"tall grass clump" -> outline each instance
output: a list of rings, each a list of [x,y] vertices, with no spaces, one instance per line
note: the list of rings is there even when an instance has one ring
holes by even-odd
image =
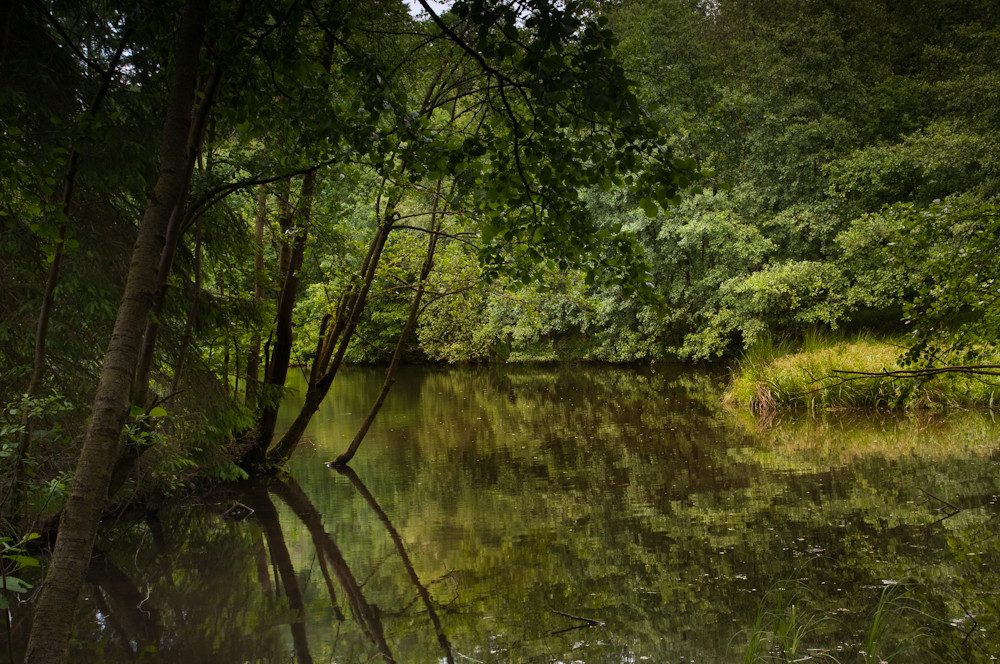
[[[903,585],[885,582],[877,603],[871,615],[868,629],[863,636],[860,653],[864,659],[865,664],[885,664],[901,660],[908,648],[914,647],[925,634],[924,630],[919,628],[914,631],[912,624],[904,627],[903,618],[905,614],[929,618],[918,609],[912,601]]]
[[[929,378],[902,378],[886,374],[904,368],[900,361],[904,347],[891,341],[863,337],[850,340],[832,340],[824,343],[814,338],[795,351],[781,352],[781,347],[771,343],[749,349],[740,362],[724,398],[727,405],[746,407],[757,413],[769,413],[779,409],[908,408],[943,406],[992,406],[1000,403],[1000,384],[980,377],[957,373],[942,374]]]
[[[800,592],[804,589],[794,581],[788,584],[779,584],[767,591],[758,606],[753,623],[746,632],[747,642],[743,655],[743,664],[756,664],[766,662],[787,662],[800,661],[808,639],[814,637],[825,617],[803,610]],[[808,659],[817,659],[824,653],[813,648],[813,655]]]

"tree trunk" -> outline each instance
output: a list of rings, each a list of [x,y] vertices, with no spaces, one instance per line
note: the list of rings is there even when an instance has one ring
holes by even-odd
[[[429,223],[427,252],[420,273],[416,292],[414,294],[407,320],[402,330],[386,373],[383,385],[368,414],[346,450],[328,465],[332,467],[346,466],[353,458],[362,441],[376,418],[395,381],[396,374],[407,344],[408,339],[416,323],[420,310],[420,306],[426,287],[426,282],[431,272],[438,236],[436,226],[436,206]],[[440,194],[440,182],[437,193]]]
[[[263,244],[264,226],[267,214],[267,194],[264,186],[259,184],[256,205],[254,231],[255,252],[254,263],[255,274],[254,279],[254,303],[258,309],[263,305],[264,297],[264,269]],[[258,328],[253,335],[247,357],[246,374],[245,405],[252,410],[256,409],[259,395],[259,376],[262,336]]]
[[[335,370],[326,374],[316,383],[308,386],[304,401],[295,420],[276,445],[274,449],[267,453],[266,458],[268,463],[273,466],[279,466],[288,459],[300,440],[313,414],[318,411],[319,407],[327,394],[335,376]]]
[[[379,228],[371,244],[361,271],[363,285],[347,297],[345,302],[339,309],[333,329],[328,334],[322,350],[313,360],[314,365],[305,401],[294,421],[275,446],[266,456],[269,465],[278,466],[286,462],[296,448],[310,421],[325,397],[341,364],[365,305],[368,293],[373,282],[380,258],[395,218],[391,214]],[[336,355],[331,359],[333,348],[337,349]]]
[[[159,175],[144,215],[133,251],[126,285],[104,361],[83,446],[70,489],[54,550],[35,609],[26,658],[27,664],[61,664],[67,660],[70,634],[76,607],[89,562],[114,463],[119,451],[119,441],[130,404],[129,399],[145,323],[157,282],[157,265],[166,240],[165,236],[171,213],[183,196],[189,168],[188,145],[200,51],[208,10],[208,0],[189,0],[185,8],[175,52],[175,65],[166,112]]]
[[[140,354],[134,379],[132,399],[135,404],[145,408],[148,399],[149,383],[162,312],[169,286],[168,280],[181,238],[184,219],[184,201],[182,197],[177,200],[170,216],[165,236],[166,240],[159,259],[156,287],[152,304],[153,315],[148,317],[145,328],[142,349]],[[187,143],[187,157],[190,163],[184,170],[185,176],[182,190],[186,190],[195,163],[202,144],[211,109],[222,81],[222,69],[217,64],[213,69],[204,89],[199,93],[203,100],[198,109],[197,116],[190,126]]]
[[[287,377],[293,340],[292,316],[296,299],[307,236],[316,175],[311,172],[304,175],[299,205],[298,224],[289,223],[285,228],[285,232],[294,232],[295,236],[290,246],[283,247],[280,253],[280,261],[283,271],[284,281],[279,295],[277,317],[275,328],[275,339],[265,379],[266,394],[252,445],[241,460],[241,465],[251,473],[261,472],[266,466],[267,449],[274,435],[280,399],[278,393],[283,386]]]

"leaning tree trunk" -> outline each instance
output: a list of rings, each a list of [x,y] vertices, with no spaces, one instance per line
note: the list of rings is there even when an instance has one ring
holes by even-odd
[[[58,535],[46,577],[36,604],[26,657],[27,664],[60,664],[66,661],[73,618],[91,555],[112,469],[119,451],[119,441],[129,409],[129,396],[146,320],[157,281],[157,266],[164,244],[170,214],[182,196],[189,166],[187,149],[203,35],[208,11],[208,0],[189,0],[185,8],[175,52],[175,65],[167,107],[159,174],[151,199],[144,213],[133,252],[126,285],[104,361],[92,408],[90,421],[64,510]]]
[[[283,465],[292,454],[302,438],[309,422],[326,396],[344,357],[367,301],[367,297],[376,273],[386,241],[398,218],[395,209],[402,198],[398,193],[386,204],[383,222],[376,231],[359,274],[361,286],[352,286],[341,300],[333,327],[325,336],[321,333],[320,346],[314,359],[304,403],[294,421],[266,456],[272,466]],[[414,324],[423,292],[421,285],[418,296],[414,300],[411,314],[399,343],[382,390],[362,430],[351,443],[350,449],[332,463],[343,465],[350,460],[375,417],[392,384],[403,346]],[[434,211],[431,216],[431,241],[426,272],[429,272],[436,240],[433,229],[440,199],[436,199]],[[422,106],[426,109],[432,97],[430,88]],[[381,208],[381,193],[377,203],[377,209]],[[437,192],[440,198],[441,184],[439,180]],[[426,273],[422,273],[421,284],[426,280]],[[331,359],[335,347],[337,355]],[[453,107],[452,120],[456,114]]]
[[[301,439],[309,422],[326,396],[338,371],[367,301],[367,295],[374,280],[377,268],[387,239],[395,220],[393,212],[378,229],[370,245],[361,273],[362,286],[353,286],[339,307],[334,326],[321,341],[319,351],[314,359],[309,384],[302,407],[290,426],[271,450],[266,453],[267,463],[274,468],[284,464],[294,451]]]
[[[426,288],[426,284],[432,269],[439,235],[436,225],[438,212],[436,198],[434,210],[429,221],[427,250],[407,319],[401,332],[385,376],[383,384],[365,419],[346,450],[330,463],[330,467],[342,467],[347,465],[353,458],[371,426],[374,422],[395,382],[398,369],[405,351],[408,340],[417,322]],[[437,194],[440,198],[441,185],[439,181]]]
[[[145,407],[147,402],[154,355],[159,332],[160,320],[169,287],[169,277],[183,232],[184,216],[184,198],[178,198],[172,211],[166,232],[166,240],[159,259],[156,288],[151,306],[152,314],[146,320],[143,343],[133,381],[132,402],[141,407]],[[221,85],[223,71],[220,65],[215,65],[205,87],[199,94],[204,101],[199,107],[197,115],[189,128],[187,147],[189,166],[185,168],[185,179],[181,188],[186,191],[198,153],[202,145],[212,105]]]

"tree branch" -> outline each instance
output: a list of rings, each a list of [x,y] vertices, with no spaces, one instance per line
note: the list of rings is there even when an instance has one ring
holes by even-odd
[[[418,0],[423,9],[427,12],[432,21],[436,24],[449,39],[472,57],[480,66],[484,70],[495,76],[500,80],[513,87],[518,88],[521,86],[501,72],[486,62],[485,58],[462,39],[435,13],[426,0]]]
[[[914,378],[932,376],[949,373],[960,373],[972,375],[1000,376],[1000,365],[988,364],[980,365],[958,365],[939,367],[933,367],[875,372],[870,372],[834,369],[833,373],[851,377],[844,380],[851,380],[874,376],[894,378]]]

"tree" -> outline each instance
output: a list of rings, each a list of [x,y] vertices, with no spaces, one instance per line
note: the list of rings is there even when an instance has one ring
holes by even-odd
[[[417,185],[427,178],[431,185],[449,173],[451,181],[449,197],[432,196],[431,220],[439,213],[465,215],[478,227],[480,257],[487,280],[504,274],[523,282],[531,280],[540,261],[559,267],[584,266],[593,274],[607,266],[633,287],[643,282],[641,262],[628,235],[597,226],[579,193],[583,187],[631,184],[647,206],[668,205],[696,175],[693,162],[675,160],[665,147],[659,126],[648,116],[610,52],[615,40],[603,21],[587,19],[576,6],[558,10],[546,2],[529,3],[516,12],[515,5],[460,1],[444,19],[426,7],[435,30],[428,37],[448,44],[448,51],[431,55],[430,72],[415,76],[420,106],[388,131],[392,141],[382,158],[385,175],[378,199],[376,229],[361,269],[329,316],[324,318],[304,403],[297,418],[267,455],[272,466],[287,459],[334,380],[364,310],[386,243],[397,225],[404,194],[396,183]],[[258,467],[274,427],[264,423],[243,463]]]
[[[162,142],[160,176],[144,215],[132,256],[128,282],[105,358],[85,441],[76,470],[55,547],[36,607],[26,661],[44,663],[65,661],[72,617],[89,561],[124,421],[129,411],[129,393],[139,353],[142,333],[156,283],[156,269],[164,246],[171,214],[182,198],[193,161],[190,148],[191,119],[196,102],[195,93],[202,41],[208,16],[207,3],[201,0],[191,0],[185,8],[173,62],[174,68]]]
[[[736,352],[767,333],[796,336],[809,329],[870,326],[894,330],[906,298],[912,295],[895,276],[898,270],[858,243],[882,206],[911,201],[923,205],[964,191],[985,202],[996,194],[995,136],[986,128],[995,116],[991,83],[995,78],[996,13],[978,1],[960,2],[946,8],[923,1],[901,5],[872,0],[847,0],[830,3],[758,3],[733,0],[707,5],[680,0],[624,2],[610,11],[611,23],[622,36],[622,60],[641,75],[641,92],[660,103],[659,120],[678,127],[673,146],[699,156],[714,173],[712,194],[688,197],[674,210],[645,222],[637,219],[638,202],[613,194],[597,194],[606,223],[631,222],[650,262],[651,281],[663,297],[651,306],[617,299],[613,289],[589,294],[608,313],[609,345],[635,336],[647,344],[621,343],[633,357],[679,356],[700,359]],[[880,231],[866,236],[872,240],[900,243]],[[915,255],[912,273],[918,271],[922,259]]]
[[[605,25],[578,6],[558,7],[547,2],[513,3],[458,2],[451,16],[433,16],[425,32],[414,32],[402,4],[285,3],[279,8],[247,1],[221,6],[202,0],[189,0],[147,12],[141,7],[124,10],[89,4],[82,7],[110,30],[117,49],[125,40],[125,23],[141,23],[149,60],[130,63],[133,84],[156,91],[164,121],[151,195],[145,203],[134,190],[116,192],[143,210],[111,339],[100,363],[102,368],[47,578],[37,604],[28,661],[55,662],[65,657],[70,614],[75,606],[105,500],[119,485],[116,462],[132,463],[139,453],[123,456],[125,423],[131,412],[154,414],[151,405],[173,397],[164,386],[183,385],[181,373],[209,292],[221,301],[232,290],[224,275],[257,275],[258,270],[230,271],[212,243],[235,216],[226,198],[272,182],[299,182],[298,205],[287,199],[277,266],[283,282],[275,311],[274,341],[265,345],[266,380],[274,389],[262,393],[263,415],[250,453],[265,462],[247,464],[256,471],[284,460],[298,440],[290,438],[268,453],[275,394],[290,363],[294,307],[312,223],[310,210],[330,163],[363,163],[384,183],[376,207],[376,232],[358,279],[347,286],[341,309],[316,356],[317,399],[344,357],[391,231],[407,227],[399,212],[409,192],[435,189],[426,233],[430,240],[418,281],[427,282],[445,216],[460,214],[478,234],[485,276],[509,275],[527,282],[539,262],[562,266],[578,265],[592,273],[610,265],[630,283],[639,283],[643,274],[628,236],[598,227],[577,193],[586,186],[631,185],[646,207],[670,204],[695,175],[694,164],[675,159],[610,51],[615,39]],[[224,332],[220,382],[224,392],[238,393],[240,371],[230,371],[230,351],[241,335]],[[37,14],[31,19],[58,33],[64,15]],[[196,306],[181,308],[177,282],[194,291]],[[406,329],[413,329],[421,298],[412,301]],[[3,181],[20,195],[24,199],[15,177]],[[164,331],[182,340],[164,347]],[[380,60],[378,45],[396,43]],[[25,159],[14,158],[10,168],[24,170]],[[164,321],[185,329],[181,334],[165,328]]]

